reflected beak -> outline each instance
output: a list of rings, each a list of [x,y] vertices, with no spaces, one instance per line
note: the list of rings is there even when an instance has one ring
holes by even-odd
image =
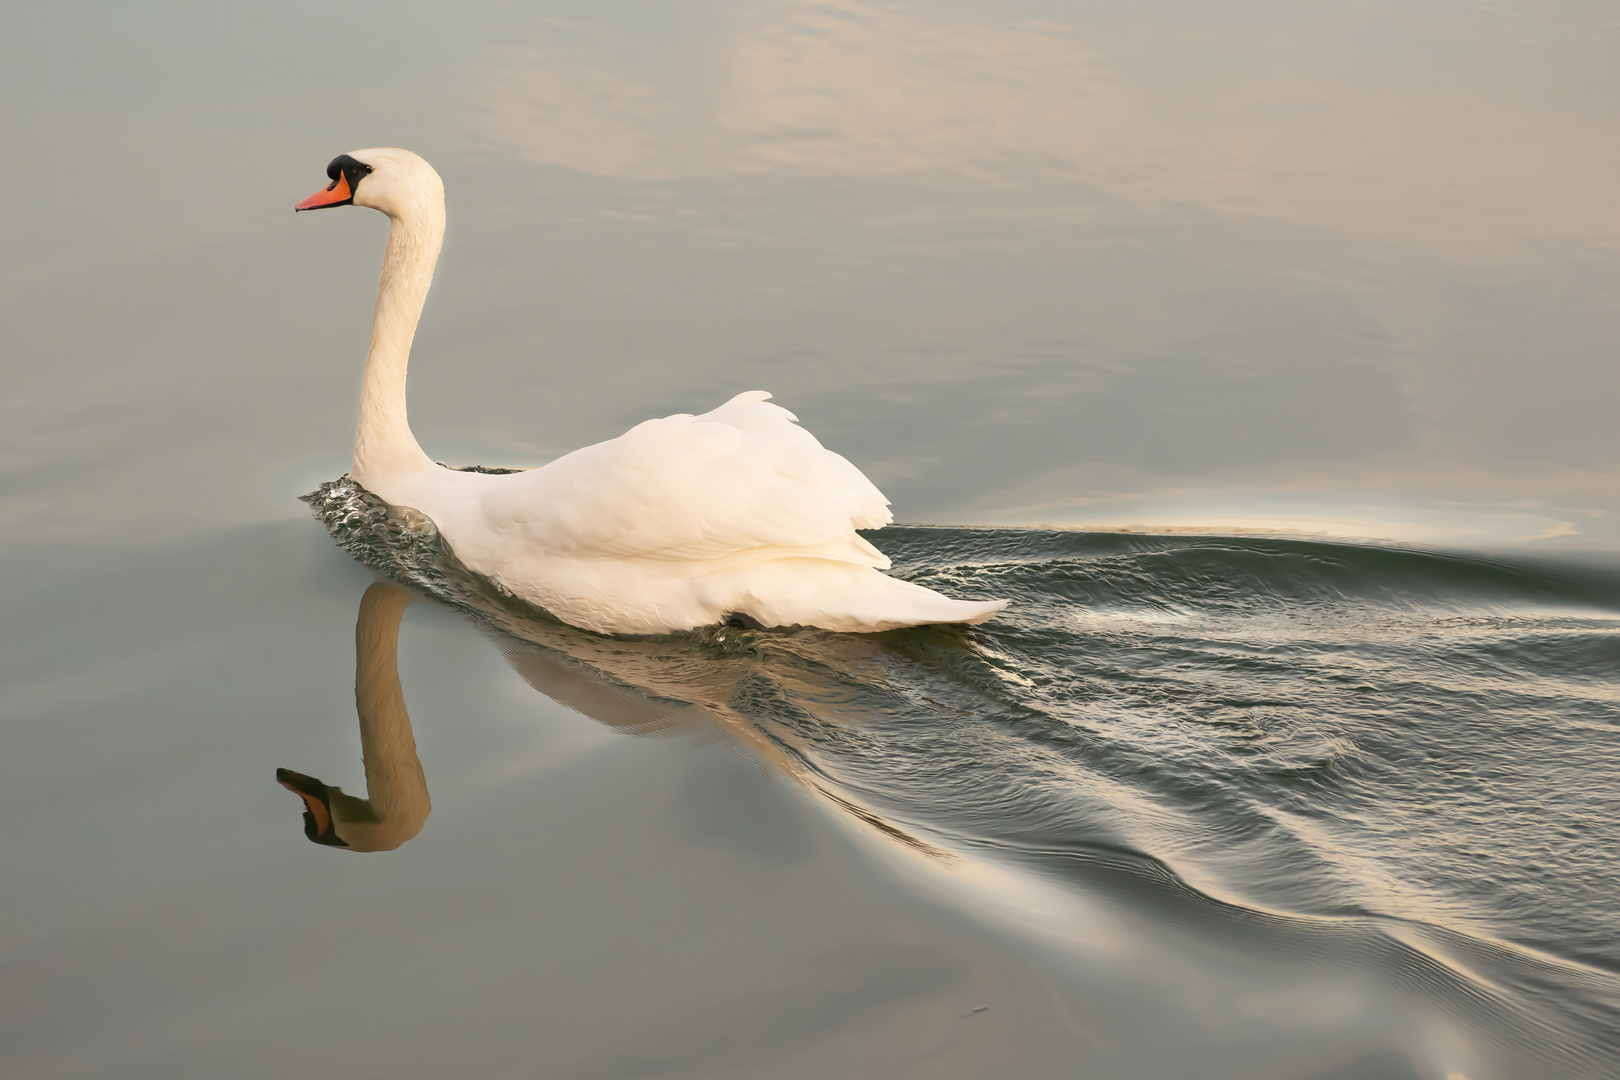
[[[278,768],[275,773],[278,783],[301,798],[305,805],[304,815],[306,837],[314,842],[331,846],[348,847],[347,843],[336,834],[329,803],[329,798],[326,786],[314,778],[286,769]]]
[[[295,205],[295,211],[301,211],[350,204],[353,197],[347,177],[341,171],[335,181],[329,186],[316,192]]]

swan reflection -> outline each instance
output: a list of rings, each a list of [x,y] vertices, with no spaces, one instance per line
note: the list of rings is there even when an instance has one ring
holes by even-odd
[[[505,660],[529,685],[551,699],[618,732],[631,735],[680,734],[727,738],[745,745],[753,757],[881,833],[927,855],[946,855],[838,791],[806,762],[802,748],[806,722],[849,730],[870,707],[859,700],[862,687],[882,680],[882,655],[894,650],[872,639],[809,630],[786,637],[732,627],[715,628],[703,636],[604,638],[487,598],[485,611]],[[362,798],[285,767],[276,770],[277,781],[304,801],[305,835],[313,842],[350,851],[392,851],[419,834],[432,808],[398,673],[397,648],[402,614],[416,595],[393,583],[376,582],[364,592],[357,619],[355,695],[368,797]],[[783,728],[782,705],[789,705],[795,732]]]
[[[368,798],[358,798],[309,776],[279,767],[276,780],[303,800],[306,837],[317,843],[361,852],[393,850],[419,834],[432,808],[397,670],[397,644],[401,616],[413,597],[409,592],[391,584],[377,583],[369,587],[362,598],[356,628],[356,669],[355,694]]]

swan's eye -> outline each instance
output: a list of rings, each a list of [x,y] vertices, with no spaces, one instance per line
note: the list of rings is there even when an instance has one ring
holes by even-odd
[[[349,180],[349,185],[351,189],[356,186],[360,178],[374,171],[372,166],[359,161],[346,154],[335,158],[328,164],[327,175],[335,186],[340,177],[347,176]]]

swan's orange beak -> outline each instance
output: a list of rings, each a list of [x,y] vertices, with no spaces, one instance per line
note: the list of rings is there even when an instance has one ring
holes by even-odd
[[[295,205],[295,212],[351,203],[353,198],[347,177],[341,172],[331,185],[316,192]]]
[[[276,774],[278,783],[300,797],[305,803],[304,816],[306,837],[314,842],[330,846],[345,847],[350,846],[337,835],[331,813],[326,787],[318,780],[290,770],[278,768]]]

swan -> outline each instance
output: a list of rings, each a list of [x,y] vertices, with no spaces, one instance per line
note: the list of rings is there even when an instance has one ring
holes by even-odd
[[[979,623],[996,614],[1007,602],[958,600],[884,574],[891,561],[857,532],[892,522],[888,500],[853,464],[823,446],[765,391],[745,391],[707,413],[647,420],[617,438],[582,448],[535,469],[499,474],[454,470],[436,463],[420,448],[407,422],[406,377],[410,348],[441,248],[446,219],[442,178],[423,158],[399,148],[372,148],[337,156],[326,169],[330,184],[295,205],[301,211],[348,205],[371,207],[391,218],[362,385],[351,478],[386,502],[424,514],[460,562],[501,589],[579,628],[607,634],[662,634],[730,621],[765,627],[813,626],[836,631],[868,632],[929,623]]]
[[[413,597],[400,587],[375,582],[363,594],[356,626],[356,670],[355,693],[368,798],[360,799],[309,776],[282,768],[276,769],[277,782],[303,799],[306,837],[317,843],[362,852],[394,850],[419,834],[432,807],[398,675],[397,648],[401,616]]]

